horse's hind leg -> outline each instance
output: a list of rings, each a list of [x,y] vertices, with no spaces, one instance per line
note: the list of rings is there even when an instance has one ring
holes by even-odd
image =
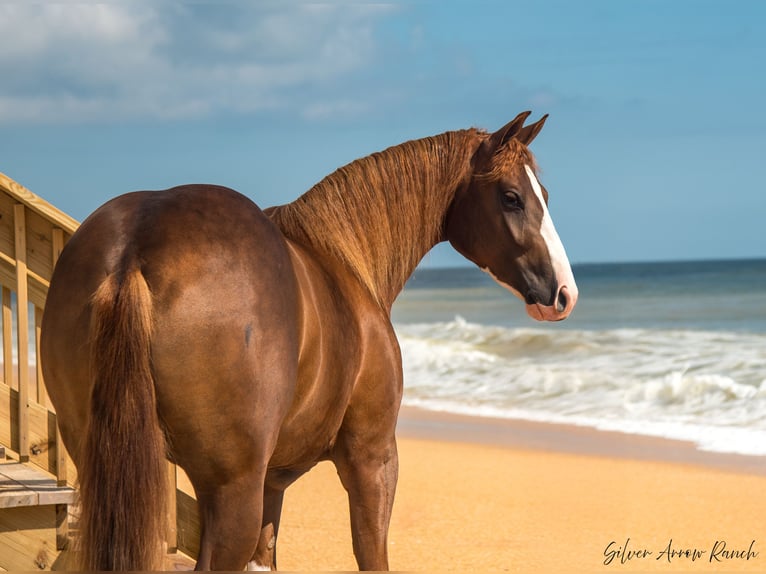
[[[263,484],[265,473],[265,469],[258,472],[245,473],[233,479],[207,489],[196,488],[202,526],[199,556],[195,570],[225,570],[232,571],[243,570],[254,553],[260,535],[263,504]]]
[[[276,570],[276,544],[284,494],[284,490],[276,489],[266,485],[264,489],[264,500],[262,524],[259,540],[255,552],[248,563],[248,570]]]

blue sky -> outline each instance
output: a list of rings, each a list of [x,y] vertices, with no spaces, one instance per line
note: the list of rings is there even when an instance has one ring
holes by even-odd
[[[290,201],[336,168],[356,158],[409,139],[474,126],[494,130],[525,109],[552,116],[533,145],[550,198],[550,210],[572,262],[765,257],[764,221],[766,210],[766,2],[687,0],[490,2],[486,1],[330,4],[228,1],[216,3],[135,0],[131,2],[0,3],[0,170],[80,220],[109,198],[133,189],[158,189],[194,181],[232,186],[263,206]],[[427,266],[460,265],[462,258],[445,245],[427,257]]]

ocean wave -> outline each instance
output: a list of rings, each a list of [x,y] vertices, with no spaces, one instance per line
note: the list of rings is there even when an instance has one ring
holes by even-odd
[[[766,454],[766,396],[766,335],[734,332],[634,329],[586,331],[497,327],[471,323],[457,316],[453,321],[396,326],[402,350],[405,375],[405,404],[484,416],[500,416],[564,422],[696,441],[701,447],[732,451]],[[748,440],[749,433],[759,434],[759,440]]]

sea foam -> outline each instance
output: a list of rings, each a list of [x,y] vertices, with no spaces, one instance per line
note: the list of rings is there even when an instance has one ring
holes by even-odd
[[[766,334],[717,331],[642,329],[574,330],[550,328],[514,328],[470,323],[458,316],[452,321],[396,325],[402,349],[405,375],[405,404],[458,413],[583,425],[601,429],[694,441],[700,449],[766,456]]]

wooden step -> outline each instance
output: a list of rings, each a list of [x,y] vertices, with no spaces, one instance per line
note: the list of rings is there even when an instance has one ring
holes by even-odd
[[[31,571],[63,568],[65,564],[67,547],[69,539],[69,510],[75,502],[75,492],[71,487],[58,487],[56,478],[31,465],[12,461],[0,462],[0,570],[19,571]]]
[[[30,506],[69,504],[73,504],[75,500],[75,491],[71,487],[63,486],[58,486],[55,478],[26,464],[15,462],[1,462],[0,467],[0,509]]]

